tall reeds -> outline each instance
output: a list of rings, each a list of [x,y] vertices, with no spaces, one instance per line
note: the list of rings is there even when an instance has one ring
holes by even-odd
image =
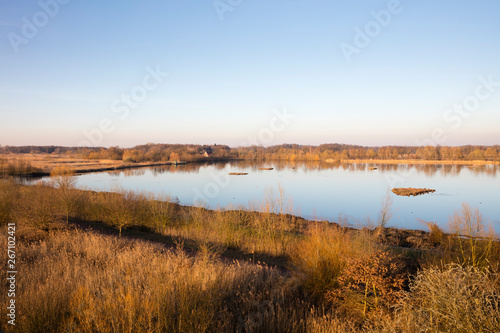
[[[181,248],[169,250],[147,242],[74,231],[52,234],[39,243],[20,243],[17,248],[19,261],[18,266],[19,274],[16,299],[18,305],[15,332],[65,332],[70,331],[93,332],[217,332],[286,330],[304,325],[290,315],[297,312],[293,307],[293,290],[288,290],[284,284],[285,280],[277,270],[263,266],[234,261],[204,260],[203,256],[190,256]],[[4,303],[7,296],[2,289],[0,300]],[[0,314],[4,318],[6,309],[1,307]],[[3,326],[9,332],[13,330],[10,326]],[[2,239],[0,243],[4,246],[6,241]]]
[[[477,208],[473,208],[466,203],[463,203],[461,211],[456,213],[450,218],[449,225],[450,230],[454,237],[449,239],[452,248],[458,252],[459,261],[466,265],[470,265],[474,267],[486,267],[493,263],[499,264],[500,260],[500,249],[497,238],[491,226],[488,227],[483,220],[482,216]]]

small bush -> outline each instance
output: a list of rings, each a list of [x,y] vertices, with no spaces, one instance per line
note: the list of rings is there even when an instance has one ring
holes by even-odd
[[[176,216],[175,216],[178,212],[178,202],[172,202],[172,199],[168,196],[163,196],[160,200],[156,200],[152,195],[148,199],[148,209],[150,217],[151,225],[157,232],[164,234],[168,233],[170,234],[172,233],[172,229],[176,226],[175,222]]]
[[[368,255],[373,252],[374,248],[371,240],[367,234],[359,234],[355,235],[347,231],[327,225],[315,224],[308,229],[304,238],[298,242],[291,255],[291,263],[293,266],[293,271],[300,284],[313,294],[320,295],[339,287],[339,279],[347,263],[347,258],[356,258],[361,256]]]
[[[429,231],[429,234],[428,241],[431,245],[436,246],[442,244],[445,240],[446,236],[443,230],[438,226],[436,222],[433,221],[427,222],[424,221],[424,224],[428,227]]]
[[[402,290],[407,280],[403,270],[403,264],[397,258],[386,251],[378,251],[370,255],[353,258],[347,258],[345,267],[341,275],[338,279],[339,283],[339,288],[329,293],[329,298],[343,311],[351,317],[358,317],[365,318],[368,313],[372,314],[376,317],[390,313],[390,307],[394,304]]]
[[[20,223],[43,230],[48,231],[51,224],[59,220],[60,213],[55,190],[53,188],[46,186],[28,186],[20,188],[20,196],[14,211],[15,220]]]
[[[454,214],[451,218],[449,223],[449,227],[454,237],[450,238],[449,248],[457,258],[458,262],[476,267],[487,267],[491,265],[498,265],[500,261],[500,244],[491,227],[488,229],[483,221],[482,216],[477,208],[473,208],[463,202],[461,211]]]

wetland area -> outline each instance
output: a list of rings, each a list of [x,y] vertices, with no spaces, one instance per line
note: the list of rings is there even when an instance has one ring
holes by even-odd
[[[76,187],[104,191],[121,189],[167,195],[184,205],[202,205],[208,208],[242,208],[257,210],[266,199],[279,197],[279,188],[283,189],[283,199],[287,212],[307,219],[337,222],[339,218],[353,226],[358,227],[375,224],[388,191],[396,187],[435,188],[435,192],[412,197],[399,196],[391,193],[393,215],[387,226],[410,229],[428,229],[422,221],[435,222],[445,230],[450,216],[460,209],[463,202],[479,209],[485,222],[491,223],[496,232],[500,233],[500,182],[498,165],[383,164],[357,163],[334,164],[322,162],[264,162],[232,161],[226,162],[164,166],[84,174],[77,177]]]

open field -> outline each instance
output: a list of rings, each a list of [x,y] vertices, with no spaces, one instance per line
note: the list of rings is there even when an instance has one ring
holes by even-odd
[[[97,160],[83,159],[69,156],[62,154],[9,154],[1,156],[1,157],[6,159],[8,163],[13,163],[17,161],[28,162],[34,167],[39,169],[43,172],[50,173],[51,170],[58,166],[64,165],[75,171],[78,170],[95,169],[103,167],[114,167],[123,165],[123,161],[113,160]]]
[[[48,175],[55,168],[63,166],[76,173],[81,173],[105,171],[141,167],[174,164],[171,162],[154,162],[132,163],[127,163],[121,160],[99,159],[85,159],[63,154],[7,154],[5,155],[0,155],[0,159],[4,159],[5,164],[15,165],[21,163],[26,165],[27,164],[38,170],[39,173]]]
[[[16,330],[3,319],[0,323],[3,332],[109,332],[113,331],[168,332],[418,332],[464,331],[497,332],[500,328],[500,245],[495,235],[489,234],[477,210],[467,205],[450,220],[449,234],[430,223],[428,232],[378,228],[358,230],[342,227],[343,221],[331,224],[307,221],[291,215],[272,213],[272,208],[280,205],[280,198],[268,198],[262,205],[263,214],[239,209],[213,210],[178,205],[165,196],[161,202],[147,194],[131,192],[113,193],[76,190],[62,177],[54,177],[55,187],[46,185],[24,186],[0,179],[0,231],[7,236],[9,222],[15,227],[17,280],[16,285]],[[9,300],[5,287],[0,292],[0,303],[5,304]],[[0,251],[0,261],[7,263],[7,251]],[[7,318],[6,307],[0,307],[0,318]],[[1,237],[0,246],[7,248],[7,237]]]

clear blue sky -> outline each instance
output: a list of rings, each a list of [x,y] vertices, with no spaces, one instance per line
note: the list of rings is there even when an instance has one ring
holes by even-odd
[[[285,143],[315,144],[335,142],[369,145],[415,145],[421,142],[433,142],[443,145],[479,144],[500,144],[500,82],[500,54],[500,0],[445,0],[355,1],[297,0],[287,1],[251,0],[191,1],[179,0],[145,1],[59,0],[23,1],[0,0],[0,145],[78,145],[87,139],[83,131],[91,132],[94,141],[104,146],[118,145],[125,147],[151,142],[174,143],[227,144],[233,146],[247,143],[249,135],[266,139],[257,142],[267,145]],[[274,120],[276,109],[296,115],[287,125]],[[158,85],[148,74],[148,68],[168,72]],[[138,99],[134,108],[125,106],[120,98],[133,92]],[[111,129],[104,132],[98,128],[103,119]],[[346,45],[357,51],[346,58]],[[462,113],[452,107],[469,103]],[[360,37],[359,30],[372,36]]]

